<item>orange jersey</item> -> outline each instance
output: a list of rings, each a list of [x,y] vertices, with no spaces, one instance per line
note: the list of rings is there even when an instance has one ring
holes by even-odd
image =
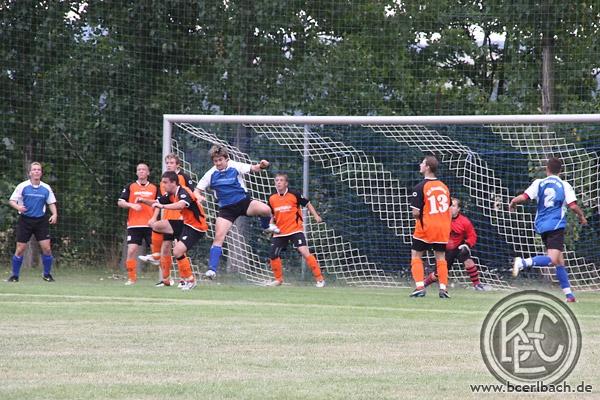
[[[193,191],[195,186],[192,180],[186,175],[182,171],[177,172],[178,178],[178,182],[179,186],[189,188]],[[182,220],[183,218],[182,213],[181,215],[181,210],[163,210],[162,219],[169,220]],[[161,181],[160,188],[160,194],[165,196],[166,192],[163,185]]]
[[[301,207],[305,206],[310,202],[298,192],[288,190],[283,195],[276,192],[270,196],[268,201],[273,213],[275,223],[280,230],[280,234],[274,234],[273,237],[286,236],[303,231],[303,223]]]
[[[119,198],[131,203],[135,203],[136,198],[142,198],[154,201],[158,196],[157,186],[148,182],[144,185],[137,181],[127,185],[123,190]],[[140,211],[136,211],[130,208],[128,214],[127,227],[148,227],[148,221],[153,217],[153,210],[151,206],[142,203],[138,203],[142,207]]]
[[[193,193],[188,187],[178,186],[175,194],[164,194],[159,199],[160,204],[172,204],[183,200],[186,204],[185,208],[179,211],[185,225],[187,225],[198,231],[206,232],[208,228],[204,211],[202,206],[198,204],[197,199]],[[171,210],[163,210],[166,211],[173,211]]]
[[[451,198],[449,190],[445,184],[436,178],[430,179],[426,178],[414,188],[411,204],[412,208],[420,210],[420,215],[417,219],[413,237],[427,243],[447,243],[449,239],[451,228],[451,212],[450,210]]]

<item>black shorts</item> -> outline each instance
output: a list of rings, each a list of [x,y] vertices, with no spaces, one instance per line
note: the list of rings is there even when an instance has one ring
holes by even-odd
[[[184,225],[183,220],[167,220],[170,224],[173,231],[172,235],[167,233],[163,234],[163,240],[168,241],[173,241],[181,235]]]
[[[272,238],[271,243],[269,254],[269,259],[275,259],[280,257],[280,252],[286,248],[290,241],[296,249],[303,246],[307,246],[307,242],[304,233],[299,232],[291,235],[274,237]]]
[[[439,252],[445,252],[446,248],[446,243],[428,243],[420,240],[413,237],[412,240],[412,244],[411,249],[417,251],[422,252],[426,251],[431,250]]]
[[[185,224],[182,229],[181,235],[178,237],[178,241],[182,242],[186,246],[187,250],[185,251],[189,251],[200,239],[204,237],[205,232],[199,231]]]
[[[152,229],[149,227],[133,227],[131,228],[127,228],[127,244],[131,244],[142,245],[143,239],[149,247],[151,244]]]
[[[50,239],[49,230],[49,221],[47,216],[36,218],[27,217],[23,215],[21,215],[18,220],[16,228],[17,243],[27,243],[33,234],[37,241],[48,240]]]
[[[542,240],[544,244],[547,249],[553,249],[561,251],[564,251],[564,229],[559,229],[551,231],[545,232],[541,234]]]
[[[458,248],[457,248],[450,250],[446,250],[445,257],[448,267],[449,267],[458,259],[459,263],[463,263],[470,258],[470,256],[467,251],[462,251]]]
[[[247,216],[247,211],[252,201],[252,197],[248,196],[240,201],[236,203],[219,208],[218,217],[223,218],[233,223],[240,216]]]

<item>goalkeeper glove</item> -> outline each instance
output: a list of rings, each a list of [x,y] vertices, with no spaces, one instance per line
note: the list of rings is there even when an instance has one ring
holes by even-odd
[[[463,256],[469,257],[471,255],[471,251],[469,246],[466,244],[461,244],[458,248]]]

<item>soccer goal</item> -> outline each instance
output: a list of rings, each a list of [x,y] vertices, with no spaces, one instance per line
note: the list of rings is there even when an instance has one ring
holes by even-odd
[[[529,256],[543,252],[542,242],[534,231],[535,206],[531,204],[509,212],[509,200],[526,189],[533,179],[543,176],[544,161],[550,156],[559,156],[564,162],[563,178],[571,183],[589,220],[588,226],[582,227],[569,215],[565,257],[574,287],[580,290],[600,290],[599,213],[600,200],[599,183],[600,115],[572,115],[444,116],[410,117],[351,117],[164,115],[163,153],[177,152],[184,161],[184,169],[193,177],[200,176],[213,165],[206,152],[213,143],[226,147],[233,160],[249,163],[267,158],[271,163],[269,170],[249,175],[246,181],[252,197],[264,201],[274,191],[273,174],[280,172],[288,174],[291,188],[303,191],[324,218],[320,224],[305,215],[305,227],[308,240],[324,272],[339,283],[357,286],[388,287],[408,286],[410,273],[410,248],[413,223],[410,207],[411,188],[421,180],[417,166],[425,154],[435,154],[442,163],[437,176],[448,184],[453,196],[462,200],[462,212],[473,221],[479,239],[473,252],[483,283],[502,290],[512,287],[508,272],[514,256]],[[243,219],[235,224],[224,245],[227,271],[238,274],[249,282],[260,284],[273,279],[267,260],[269,241],[261,232],[258,221]],[[456,263],[450,267],[450,277],[455,284],[467,284],[469,280],[463,266]],[[208,195],[206,210],[211,228],[218,210],[215,199]],[[297,268],[301,263],[289,248],[284,257],[284,267]],[[543,280],[555,279],[550,267],[530,275]],[[201,250],[193,260],[200,271],[206,263],[207,251]],[[433,268],[435,261],[432,254],[428,256],[428,268]]]

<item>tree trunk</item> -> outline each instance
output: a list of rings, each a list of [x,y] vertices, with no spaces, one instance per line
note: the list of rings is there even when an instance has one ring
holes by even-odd
[[[542,112],[545,114],[553,113],[555,109],[554,79],[554,70],[553,66],[554,62],[554,48],[555,42],[552,34],[548,33],[545,33],[542,39]]]

